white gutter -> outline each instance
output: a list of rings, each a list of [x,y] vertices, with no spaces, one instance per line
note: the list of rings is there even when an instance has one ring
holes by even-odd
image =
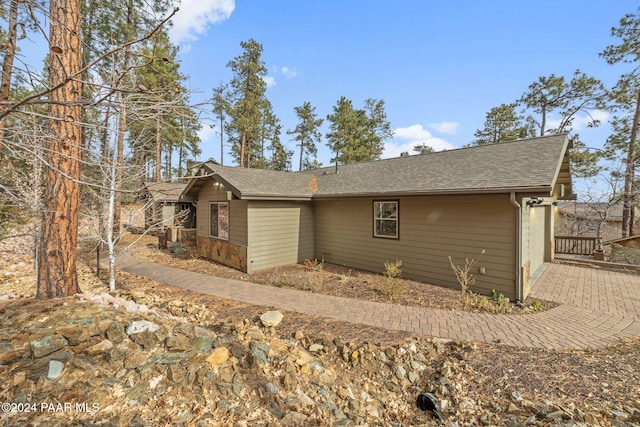
[[[521,241],[522,227],[522,213],[521,206],[516,200],[515,196],[515,192],[510,192],[510,200],[513,206],[516,207],[516,303],[523,300],[521,269],[522,261],[522,245]]]

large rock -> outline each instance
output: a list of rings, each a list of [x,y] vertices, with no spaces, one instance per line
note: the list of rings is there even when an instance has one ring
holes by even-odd
[[[36,339],[30,342],[30,346],[34,357],[39,358],[45,356],[54,352],[68,345],[68,341],[62,335],[58,334],[53,334]]]
[[[62,371],[64,367],[64,363],[60,361],[56,360],[51,360],[49,363],[48,367],[48,371],[46,377],[49,379],[57,379],[62,373]]]
[[[261,315],[260,319],[262,323],[265,327],[275,327],[279,325],[283,319],[283,314],[279,311],[268,311]]]
[[[86,351],[87,353],[88,354],[92,356],[97,356],[96,355],[108,352],[114,347],[114,345],[110,340],[106,339],[88,348]]]
[[[201,337],[196,337],[191,340],[190,344],[192,348],[198,351],[205,353],[210,351],[213,346],[213,339],[209,337],[205,336],[199,336]]]
[[[123,341],[127,336],[125,329],[121,321],[115,321],[110,324],[106,331],[107,338],[114,343],[119,343]]]
[[[134,334],[150,331],[148,332],[155,332],[159,329],[158,325],[152,322],[145,320],[139,320],[137,321],[133,321],[127,324],[125,330],[126,334],[130,336]]]
[[[230,355],[229,350],[225,347],[217,347],[206,360],[209,363],[213,365],[221,365],[229,359]]]
[[[168,350],[175,351],[185,351],[189,349],[189,341],[186,337],[182,336],[170,335],[165,340],[165,346]]]
[[[280,421],[282,425],[287,426],[297,426],[304,425],[308,417],[306,415],[299,412],[291,411],[286,414]]]
[[[72,324],[63,326],[56,328],[56,332],[66,338],[71,346],[75,346],[85,341],[92,336],[96,334],[95,321],[94,319],[83,319]]]

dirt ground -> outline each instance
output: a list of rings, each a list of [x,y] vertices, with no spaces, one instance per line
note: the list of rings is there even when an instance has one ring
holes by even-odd
[[[196,257],[189,252],[176,254],[166,250],[157,250],[157,239],[150,236],[136,242],[135,256],[145,260],[214,276],[242,280],[269,286],[287,287],[312,292],[347,298],[356,298],[376,302],[450,310],[481,311],[499,313],[520,314],[552,308],[558,304],[529,298],[524,304],[518,306],[512,302],[504,302],[497,294],[494,298],[477,295],[467,295],[463,302],[461,291],[432,285],[422,282],[398,278],[389,280],[383,275],[337,265],[308,260],[301,264],[284,266],[247,274],[220,264]]]
[[[633,340],[626,340],[604,349],[584,350],[517,349],[497,344],[478,344],[479,351],[473,352],[467,362],[472,366],[474,374],[467,382],[468,391],[482,400],[494,399],[497,405],[508,405],[511,392],[516,391],[532,400],[550,399],[568,409],[579,408],[583,411],[593,408],[619,408],[623,404],[640,408],[640,337]],[[213,262],[193,257],[188,254],[176,255],[156,249],[154,237],[137,243],[136,257],[198,272],[274,286],[289,286],[310,291],[351,298],[363,298],[374,301],[456,310],[478,310],[462,304],[460,291],[408,280],[401,280],[400,292],[392,298],[379,290],[384,276],[327,264],[320,269],[312,269],[302,264],[248,275]],[[340,322],[293,313],[285,313],[285,320],[279,327],[279,332],[292,337],[298,331],[303,331],[305,335],[318,336],[329,334],[343,337],[349,341],[388,344],[398,343],[410,337],[409,333]],[[122,281],[126,288],[140,287],[142,281],[148,290],[187,300],[191,297],[215,311],[217,319],[257,319],[264,308],[208,296],[198,295],[138,278]],[[527,309],[521,310],[512,305],[511,312],[526,315]],[[555,304],[541,301],[540,309],[552,308]]]
[[[534,401],[550,400],[571,412],[584,411],[610,412],[617,409],[640,408],[640,337],[602,349],[590,350],[567,350],[519,349],[497,344],[477,344],[478,351],[471,352],[465,362],[472,368],[465,379],[467,392],[479,400],[503,407],[509,406],[512,392],[517,392],[527,399]],[[323,292],[335,295],[389,302],[390,297],[380,292],[381,276],[326,265],[320,270],[307,271],[303,265],[249,276],[214,263],[184,255],[176,256],[151,246],[158,242],[156,238],[147,237],[138,241],[136,256],[149,260],[195,271],[278,286],[300,286],[312,292]],[[166,299],[173,298],[205,305],[213,315],[215,322],[237,322],[247,319],[254,321],[264,312],[265,308],[190,292],[124,273],[119,273],[117,281],[120,292],[136,291]],[[394,344],[402,342],[410,337],[408,333],[334,321],[285,311],[285,319],[278,329],[280,335],[289,337],[300,331],[309,337],[319,337],[325,334],[342,337],[347,341],[358,343]],[[403,281],[400,292],[392,299],[396,304],[417,304],[429,307],[447,309],[462,309],[459,291],[440,288],[410,281]],[[2,250],[4,265],[0,269],[16,271],[10,278],[0,280],[0,295],[11,294],[23,297],[32,297],[35,290],[35,280],[29,257],[18,251],[19,259],[11,260],[11,248]],[[83,264],[80,269],[84,293],[106,292],[105,282],[94,278],[95,254],[88,243],[82,250]],[[309,274],[313,274],[313,281],[306,278]],[[106,271],[102,270],[102,279],[106,278]]]

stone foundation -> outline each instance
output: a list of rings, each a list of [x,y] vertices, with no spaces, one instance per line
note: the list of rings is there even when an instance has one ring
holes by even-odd
[[[197,244],[197,252],[199,256],[203,257],[237,269],[244,272],[247,272],[247,247],[234,245],[226,241],[197,236],[196,240]]]

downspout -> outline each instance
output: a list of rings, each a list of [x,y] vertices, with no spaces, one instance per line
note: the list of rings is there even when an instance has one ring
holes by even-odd
[[[516,304],[519,305],[523,298],[522,291],[521,264],[522,266],[522,247],[521,243],[522,223],[522,216],[521,205],[516,201],[515,192],[510,192],[510,200],[512,204],[516,209]]]

